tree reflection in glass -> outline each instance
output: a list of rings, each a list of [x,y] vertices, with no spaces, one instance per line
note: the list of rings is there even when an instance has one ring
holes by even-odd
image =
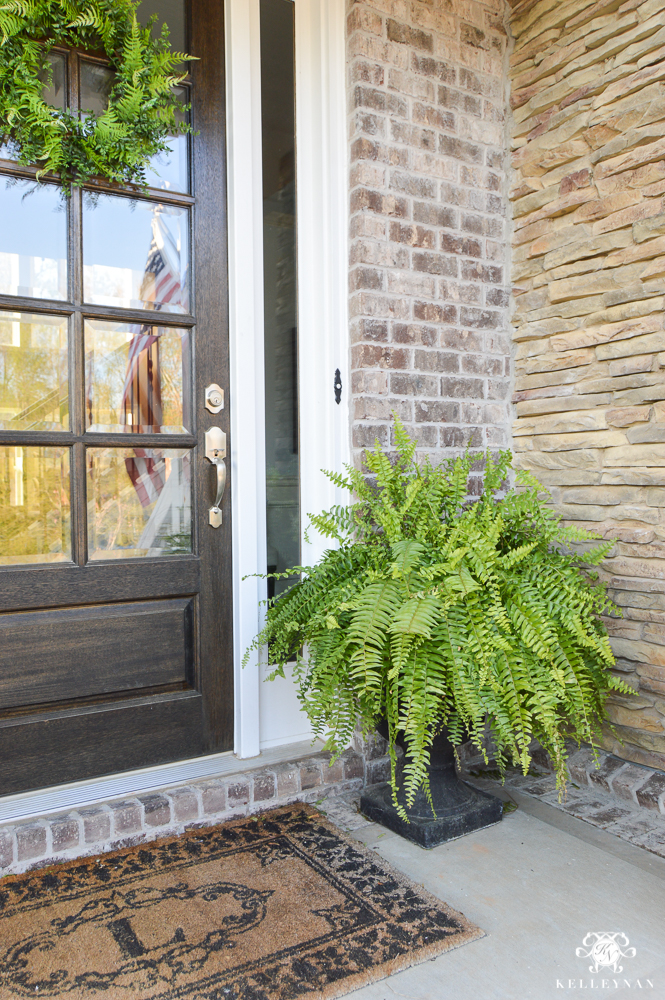
[[[0,449],[0,565],[8,565],[65,561],[71,559],[70,522],[69,449],[37,446],[14,446],[2,445]]]
[[[90,560],[169,555],[191,552],[191,452],[184,450],[165,450],[150,448],[119,449],[115,448],[90,448],[87,453],[88,543]]]
[[[0,428],[12,430],[69,430],[69,407],[67,319],[63,317],[0,311]]]

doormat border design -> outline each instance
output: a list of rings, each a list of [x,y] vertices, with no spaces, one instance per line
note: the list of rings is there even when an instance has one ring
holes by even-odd
[[[143,882],[149,886],[150,877],[250,851],[258,856],[263,866],[295,855],[349,901],[349,913],[331,921],[331,931],[306,941],[276,949],[269,955],[204,975],[195,982],[177,983],[155,994],[151,988],[150,1000],[289,1000],[303,996],[331,1000],[484,936],[484,932],[360,843],[342,833],[312,807],[298,804],[253,817],[236,820],[222,826],[193,829],[181,836],[76,861],[0,880],[0,919],[22,912],[29,913],[44,905],[44,895],[52,899],[55,892],[72,901],[92,894],[90,885],[117,889]],[[117,994],[111,982],[91,989],[93,983],[84,972],[81,984],[87,998],[125,996],[128,990],[121,987]],[[61,992],[39,989],[39,996],[72,998],[70,988]],[[0,969],[0,996],[3,984],[17,986]],[[25,987],[11,996],[37,995]]]

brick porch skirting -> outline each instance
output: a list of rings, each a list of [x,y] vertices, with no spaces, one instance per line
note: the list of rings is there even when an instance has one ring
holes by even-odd
[[[231,819],[255,814],[297,801],[313,803],[329,796],[360,789],[366,784],[387,780],[390,760],[384,754],[384,741],[358,741],[358,749],[349,749],[331,766],[329,753],[315,752],[290,761],[252,768],[218,778],[208,778],[80,808],[64,813],[52,814],[0,826],[0,875],[15,874],[84,856],[98,854],[181,833],[187,829],[214,825]]]
[[[568,762],[569,783],[564,797],[560,799],[550,761],[541,748],[532,749],[533,766],[527,777],[515,769],[508,770],[503,790],[520,805],[519,795],[537,799],[549,806],[665,858],[665,772],[624,760],[600,749],[595,757],[590,747],[583,746],[580,750],[573,747]],[[462,754],[462,775],[485,790],[497,793],[501,787],[494,777],[492,765],[487,769],[482,758],[467,745],[468,755]],[[487,770],[492,777],[483,780],[483,770]]]
[[[312,803],[388,779],[389,759],[385,754],[385,743],[378,738],[366,741],[359,740],[331,767],[329,753],[316,752],[267,766],[258,766],[217,778],[207,778],[76,809],[0,825],[0,875],[15,874],[83,856],[98,854],[180,833],[187,829],[212,825],[299,801]],[[584,747],[569,758],[570,781],[581,787],[589,787],[633,813],[665,824],[665,773],[623,760],[599,750],[597,769],[591,750]],[[538,795],[544,792],[534,780],[514,774],[505,785]],[[461,753],[462,770],[467,772],[482,762],[470,744]],[[545,755],[536,751],[533,759],[538,766],[550,771]],[[579,816],[593,823],[593,817]]]

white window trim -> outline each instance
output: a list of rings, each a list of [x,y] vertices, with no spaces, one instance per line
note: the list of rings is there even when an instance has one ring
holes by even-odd
[[[345,66],[345,0],[295,0],[298,295],[301,514],[304,530],[308,516],[345,500],[320,470],[340,470],[350,458],[347,259],[348,191]],[[241,758],[257,756],[261,748],[261,682],[266,668],[255,655],[243,670],[242,657],[260,627],[266,582],[248,575],[264,572],[267,560],[264,413],[262,224],[259,0],[226,0],[228,141],[231,449],[233,497],[235,752]],[[310,532],[310,542],[302,541],[302,563],[315,562],[327,544]],[[335,404],[333,382],[337,367],[343,378],[342,403]],[[285,719],[284,744],[296,738]]]
[[[264,404],[263,300],[260,55],[258,0],[226,0],[227,157],[230,362],[230,456],[232,475],[234,646],[234,745],[237,756],[248,759],[259,754],[259,660],[254,656],[243,670],[243,655],[260,628],[260,602],[266,598],[266,583],[253,576],[267,564],[265,511],[266,507]]]
[[[297,191],[298,284],[300,445],[301,451],[301,506],[304,527],[308,516],[347,500],[349,495],[333,486],[320,470],[341,471],[350,460],[350,369],[348,319],[348,143],[346,109],[346,6],[343,0],[295,0]],[[302,542],[303,565],[316,561],[329,544],[311,533],[311,542]],[[334,402],[334,370],[340,369],[342,381],[342,403]]]

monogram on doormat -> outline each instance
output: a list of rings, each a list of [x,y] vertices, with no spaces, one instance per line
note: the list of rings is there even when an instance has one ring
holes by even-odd
[[[331,999],[484,935],[483,931],[395,871],[373,853],[345,837],[310,807],[297,806],[107,855],[64,864],[47,871],[12,877],[0,882],[0,994],[1,998],[38,997],[161,1000],[289,1000],[308,994]]]

